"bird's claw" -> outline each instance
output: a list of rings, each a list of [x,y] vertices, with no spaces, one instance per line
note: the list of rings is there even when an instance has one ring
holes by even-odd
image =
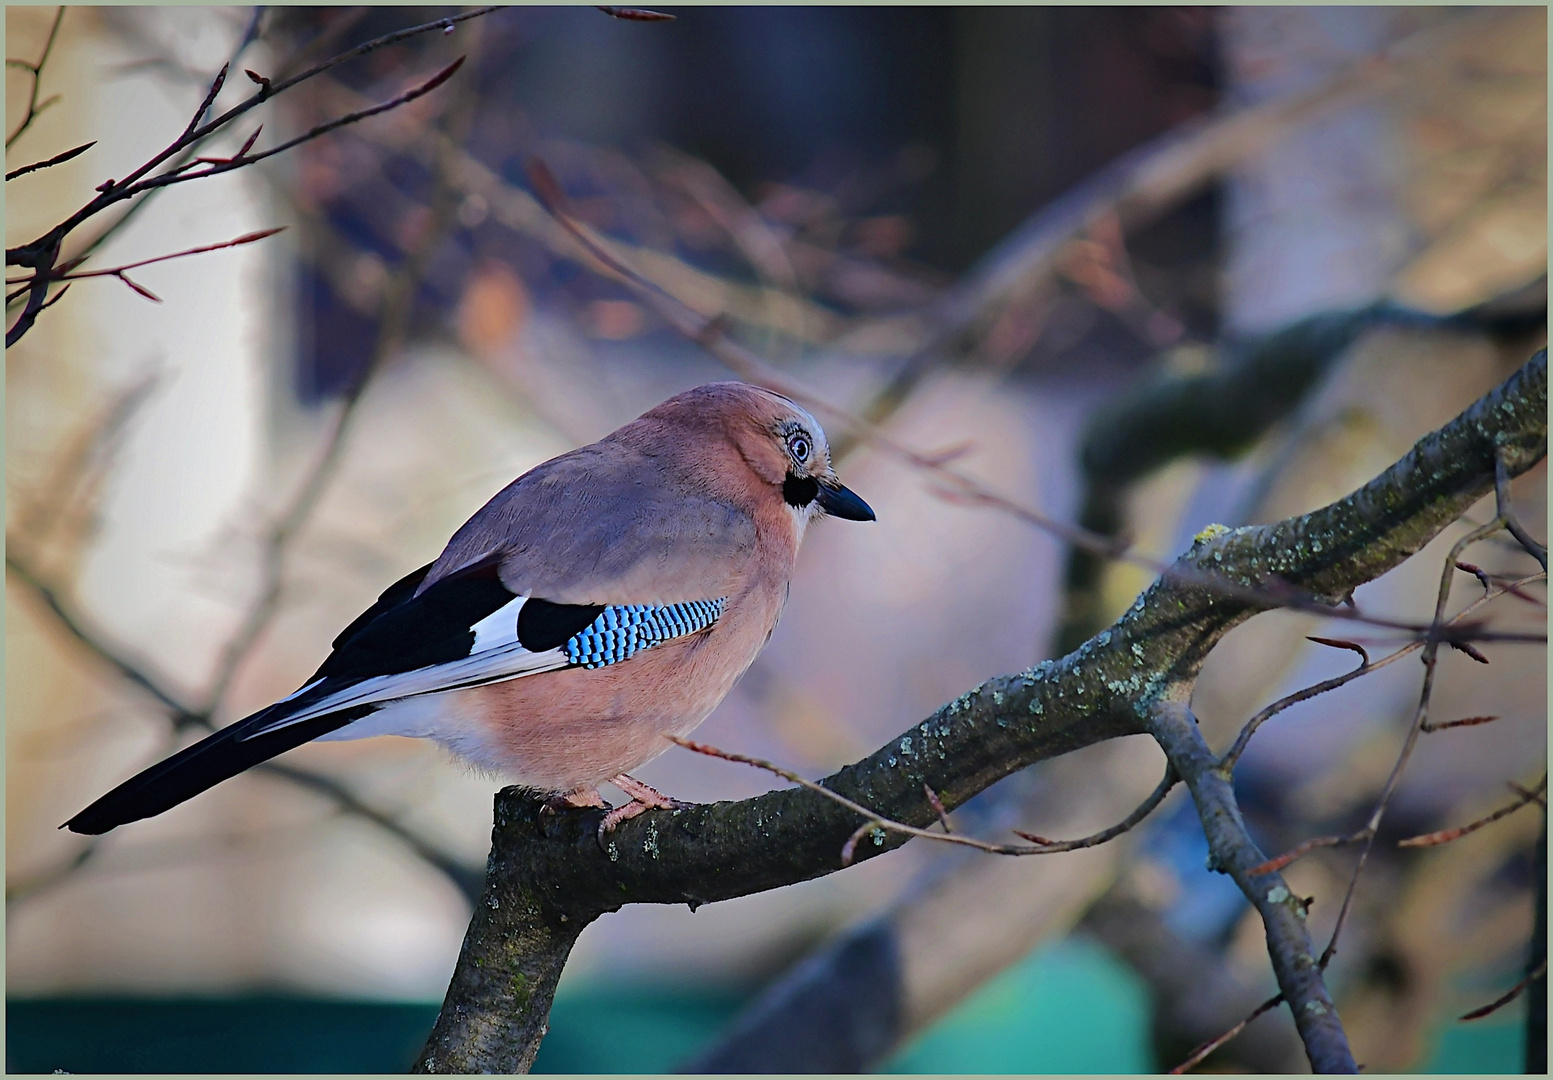
[[[611,779],[610,783],[617,787],[630,797],[628,802],[612,808],[606,814],[600,826],[600,838],[614,830],[621,823],[653,809],[691,809],[695,804],[682,801],[664,795],[652,787],[626,775],[622,774]]]

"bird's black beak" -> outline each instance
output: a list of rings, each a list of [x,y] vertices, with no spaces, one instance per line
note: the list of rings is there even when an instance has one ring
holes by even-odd
[[[818,485],[816,500],[822,509],[830,516],[856,521],[876,521],[876,515],[864,500],[847,488],[838,483],[833,486],[829,483],[821,481]]]

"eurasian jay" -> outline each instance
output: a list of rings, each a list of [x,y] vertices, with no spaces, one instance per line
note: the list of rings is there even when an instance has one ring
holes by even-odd
[[[604,830],[650,808],[678,805],[628,775],[703,722],[750,665],[776,627],[805,528],[817,513],[868,522],[874,511],[835,477],[824,433],[812,415],[787,398],[754,386],[724,381],[679,394],[598,441],[545,462],[513,481],[460,527],[437,559],[396,582],[334,639],[332,653],[301,689],[127,780],[65,823],[74,832],[93,835],[162,812],[261,762],[308,741],[395,735],[430,738],[476,766],[572,805],[603,805],[596,786],[609,780],[631,798],[605,815]]]

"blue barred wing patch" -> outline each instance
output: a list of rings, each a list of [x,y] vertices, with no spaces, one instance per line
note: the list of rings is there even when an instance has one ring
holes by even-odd
[[[571,664],[593,669],[623,661],[643,650],[668,640],[703,630],[714,624],[724,611],[726,597],[713,600],[685,602],[666,605],[613,605],[605,608],[591,624],[565,642],[562,648]]]

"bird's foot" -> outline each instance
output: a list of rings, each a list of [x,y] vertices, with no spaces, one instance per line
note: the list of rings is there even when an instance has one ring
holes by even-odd
[[[547,799],[541,809],[541,814],[556,814],[564,810],[589,807],[608,809],[607,805],[596,788],[584,786],[571,791],[554,795]]]
[[[624,774],[611,778],[610,783],[626,793],[631,798],[628,802],[610,809],[603,819],[600,830],[601,836],[611,832],[621,823],[653,809],[688,809],[696,805],[667,797],[650,786]]]

